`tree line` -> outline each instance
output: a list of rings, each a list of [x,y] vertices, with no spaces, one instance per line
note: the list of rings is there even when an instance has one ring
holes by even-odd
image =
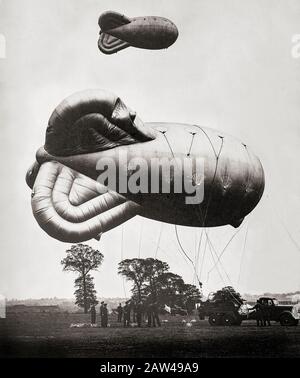
[[[134,258],[121,261],[118,266],[118,274],[122,276],[127,280],[132,283],[131,296],[131,301],[147,303],[154,302],[161,307],[168,306],[172,308],[180,308],[185,310],[189,313],[195,308],[195,304],[201,300],[201,293],[195,285],[185,283],[181,276],[170,271],[169,265],[167,263],[155,258]],[[66,256],[61,262],[64,271],[69,271],[77,273],[75,281],[75,303],[87,313],[91,307],[98,304],[97,297],[97,293],[95,289],[94,280],[90,273],[98,270],[102,263],[104,258],[102,253],[87,245],[81,244],[76,244],[66,251]]]

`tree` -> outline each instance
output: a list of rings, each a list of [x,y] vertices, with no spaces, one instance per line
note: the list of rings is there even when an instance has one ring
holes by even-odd
[[[124,260],[119,263],[118,274],[124,276],[127,280],[132,281],[133,281],[134,285],[132,290],[136,295],[138,300],[140,301],[142,297],[142,287],[146,280],[145,271],[144,259],[136,258],[132,259],[128,259]]]
[[[132,300],[137,301],[143,300],[150,303],[154,301],[163,306],[166,304],[172,307],[174,306],[178,306],[189,311],[195,307],[195,303],[200,301],[201,295],[196,286],[185,283],[182,277],[169,271],[169,267],[167,263],[153,258],[144,259],[136,258],[124,260],[119,263],[119,268],[118,273],[123,276],[128,280],[133,282],[132,293]]]
[[[149,258],[144,259],[138,258],[132,259],[127,259],[120,262],[119,265],[118,274],[122,275],[128,280],[133,282],[133,287],[132,291],[137,300],[141,300],[144,293],[145,289],[149,289],[148,290],[147,296],[150,292],[154,300],[156,296],[156,287],[157,279],[162,273],[166,272],[169,268],[168,264],[157,259]]]
[[[75,279],[75,288],[77,288],[74,293],[76,299],[75,304],[79,306],[80,307],[84,308],[86,304],[88,309],[92,306],[96,306],[98,303],[96,295],[96,290],[94,289],[94,285],[93,278],[88,274],[87,274],[84,281],[82,276],[79,276],[79,277]]]
[[[166,263],[160,260],[152,258],[148,258],[144,260],[145,272],[145,279],[147,284],[150,291],[151,296],[154,301],[157,301],[158,297],[159,285],[159,280],[161,276],[169,270],[169,265]]]
[[[70,249],[66,251],[67,255],[61,262],[64,271],[69,271],[78,273],[79,277],[75,281],[75,286],[78,288],[75,292],[76,300],[77,302],[77,295],[81,298],[78,304],[81,307],[83,307],[85,313],[87,313],[90,307],[94,297],[92,296],[96,295],[96,291],[94,289],[94,285],[92,277],[88,274],[93,270],[97,270],[101,264],[103,260],[103,254],[97,250],[95,250],[91,247],[87,245],[81,244],[75,244],[77,245],[72,245]]]
[[[215,301],[231,302],[233,301],[238,304],[243,304],[243,300],[240,294],[241,293],[236,292],[234,288],[231,286],[227,286],[221,289],[216,292],[215,292],[212,299]]]
[[[196,303],[197,303],[201,301],[201,294],[198,288],[194,285],[184,283],[181,290],[181,297],[185,299],[185,307],[187,310],[189,314],[190,314],[195,307]]]

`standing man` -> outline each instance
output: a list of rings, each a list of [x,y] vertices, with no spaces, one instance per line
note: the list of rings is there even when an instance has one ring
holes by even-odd
[[[125,306],[123,308],[123,317],[124,327],[129,327],[130,323],[130,309],[131,311],[129,302],[128,300],[125,304]]]
[[[271,326],[270,320],[271,318],[271,305],[270,305],[268,300],[265,300],[263,304],[262,305],[262,310],[263,316],[264,326]]]
[[[119,306],[117,308],[117,313],[118,317],[117,320],[120,324],[122,322],[122,318],[123,310],[121,303],[119,303]]]
[[[103,321],[102,320],[103,324],[102,326],[105,328],[107,327],[108,323],[108,313],[107,304],[105,303],[104,302],[103,309],[102,317]]]
[[[101,327],[103,327],[103,313],[104,305],[104,301],[102,301],[100,305],[100,319]]]
[[[91,314],[91,324],[96,324],[96,310],[94,305],[92,305],[91,308],[90,312]]]
[[[250,309],[255,310],[255,316],[258,328],[260,326],[264,326],[264,320],[262,304],[261,304],[258,299],[256,305],[252,308]]]
[[[149,301],[146,306],[147,312],[147,326],[150,327],[152,326],[152,305]]]
[[[138,327],[141,327],[142,326],[142,322],[143,308],[141,301],[139,301],[136,306],[136,319]]]
[[[158,303],[156,302],[154,302],[152,306],[153,325],[153,327],[156,327],[156,325],[159,327],[161,327],[161,325],[158,313]]]

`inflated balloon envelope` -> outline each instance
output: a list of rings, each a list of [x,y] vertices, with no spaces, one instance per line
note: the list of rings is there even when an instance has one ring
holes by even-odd
[[[127,107],[119,97],[103,90],[92,90],[77,93],[67,98],[55,109],[50,118],[46,133],[45,145],[38,150],[35,163],[29,170],[26,177],[27,183],[32,189],[32,209],[37,222],[50,236],[65,242],[80,242],[94,238],[137,215],[160,221],[181,225],[199,227],[215,227],[229,224],[238,227],[245,216],[251,212],[260,200],[264,189],[264,172],[259,160],[246,145],[232,137],[208,128],[198,126],[172,123],[143,123],[136,114]],[[193,162],[199,159],[203,162],[203,197],[200,203],[187,202],[190,194],[184,190],[180,193],[175,191],[173,185],[169,186],[171,192],[165,192],[161,189],[167,184],[174,183],[182,174],[189,183],[195,185],[195,175],[185,176],[181,169],[176,169],[176,164],[187,161]],[[177,161],[172,170],[159,170],[159,191],[153,191],[148,179],[149,187],[141,193],[119,190],[125,177],[126,185],[136,172],[130,164],[135,160],[146,163],[139,166],[145,177],[151,176],[153,158],[157,160]],[[99,180],[103,167],[111,161],[116,168],[113,188],[106,180]],[[125,160],[119,156],[126,156]]]
[[[133,47],[154,50],[161,49],[165,49],[172,45],[176,40],[178,36],[178,31],[176,25],[171,21],[165,18],[156,16],[152,16],[136,17],[131,19],[119,13],[111,11],[108,11],[101,14],[98,22],[100,29],[100,36],[98,42],[98,46],[101,52],[105,54],[112,54],[131,46]]]

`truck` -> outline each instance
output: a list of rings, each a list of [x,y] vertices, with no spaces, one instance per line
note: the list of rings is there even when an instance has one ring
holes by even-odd
[[[256,314],[247,303],[242,303],[234,298],[230,300],[215,300],[209,299],[206,301],[200,303],[198,310],[199,318],[202,319],[208,318],[209,324],[212,326],[216,326],[220,325],[227,326],[241,325],[242,321],[251,319],[256,320]],[[278,302],[276,298],[262,297],[257,301],[268,311],[270,320],[278,322],[283,326],[296,326],[299,322],[299,315],[297,306],[293,305],[283,305]]]

